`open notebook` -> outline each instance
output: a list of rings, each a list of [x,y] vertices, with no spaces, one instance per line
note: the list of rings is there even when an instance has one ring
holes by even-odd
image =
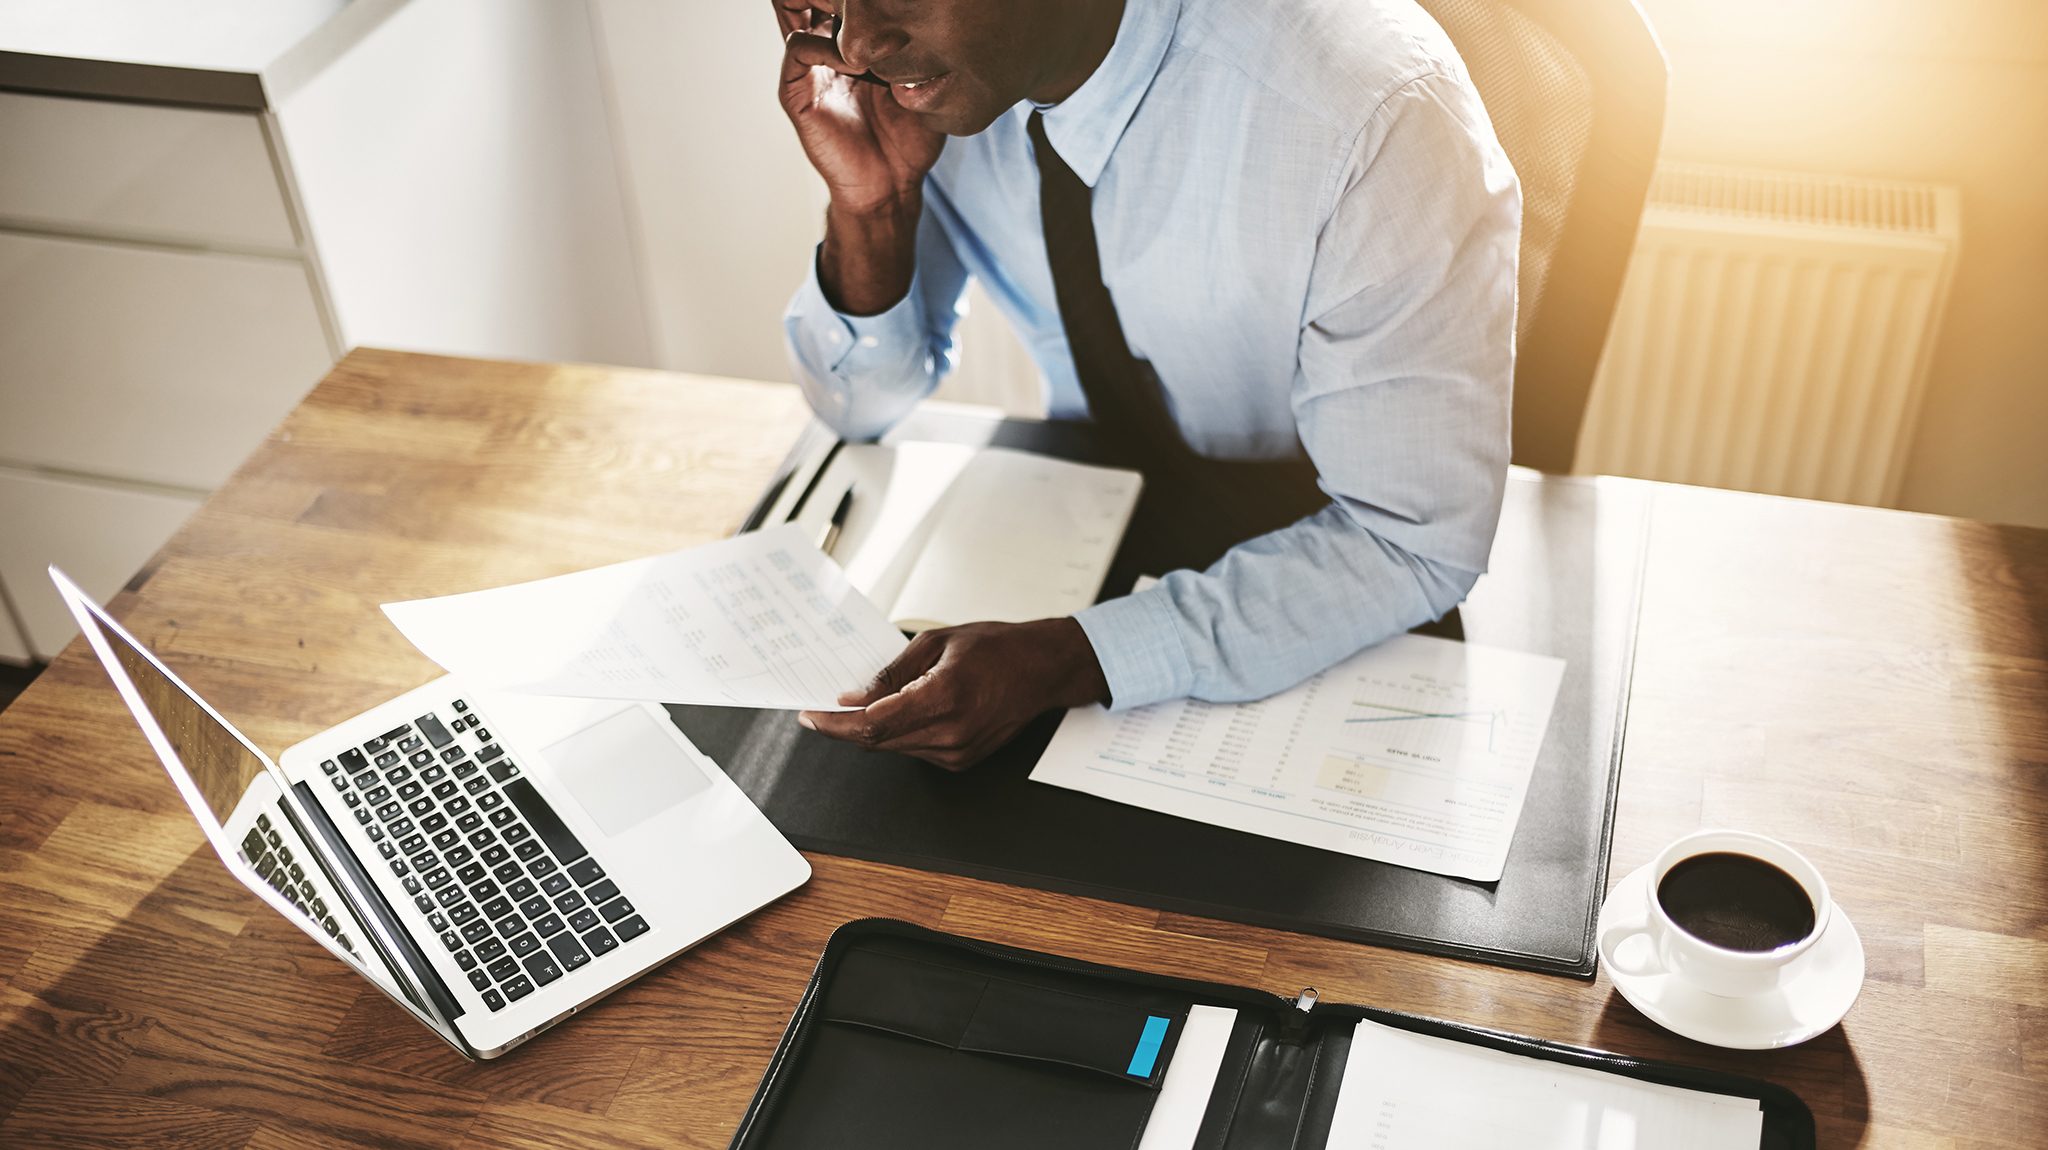
[[[836,452],[792,521],[820,541],[845,492],[853,491],[848,513],[831,553],[853,583],[899,628],[911,632],[977,621],[1021,622],[1070,614],[1094,603],[1136,505],[1143,478],[1137,472],[1086,465],[1004,448],[909,441],[898,445],[847,445]]]

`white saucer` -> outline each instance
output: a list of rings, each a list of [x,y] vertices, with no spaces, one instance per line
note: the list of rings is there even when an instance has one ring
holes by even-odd
[[[1865,958],[1859,935],[1838,902],[1821,936],[1807,952],[1784,966],[1778,987],[1753,997],[1731,998],[1712,995],[1667,973],[1629,975],[1615,965],[1612,954],[1603,950],[1602,961],[1618,993],[1645,1016],[1670,1031],[1701,1042],[1734,1049],[1772,1049],[1794,1045],[1820,1035],[1841,1021],[1858,997],[1865,973]],[[1630,873],[1611,889],[1600,913],[1603,932],[1618,906],[1639,907],[1644,904],[1647,866]],[[1647,957],[1652,945],[1646,936],[1625,937],[1619,947]]]

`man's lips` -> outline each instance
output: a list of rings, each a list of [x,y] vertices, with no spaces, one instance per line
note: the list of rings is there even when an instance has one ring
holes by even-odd
[[[890,84],[892,95],[899,105],[911,111],[927,110],[942,97],[951,78],[951,73],[939,73],[896,78],[884,77]]]

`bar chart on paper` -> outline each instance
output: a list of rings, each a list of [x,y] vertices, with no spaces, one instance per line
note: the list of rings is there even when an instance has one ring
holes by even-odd
[[[1184,817],[1368,858],[1484,881],[1499,879],[1565,665],[1555,658],[1405,634],[1362,653],[1285,692],[1251,704],[1215,704],[1183,699],[1113,715],[1100,707],[1070,712],[1031,777],[1038,780]]]

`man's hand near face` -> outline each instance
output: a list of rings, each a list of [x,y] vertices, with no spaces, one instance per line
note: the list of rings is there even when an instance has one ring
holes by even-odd
[[[830,192],[826,233],[818,261],[819,282],[834,305],[851,315],[872,315],[888,310],[908,292],[915,266],[915,237],[922,208],[922,182],[941,152],[945,137],[899,105],[888,87],[853,80],[868,67],[867,61],[846,61],[833,35],[838,0],[773,0],[785,41],[779,88],[780,102],[809,158]]]
[[[1095,652],[1080,624],[1070,617],[1020,624],[982,623],[932,630],[918,635],[866,690],[842,696],[839,703],[863,709],[849,712],[802,712],[798,720],[805,727],[870,749],[905,753],[954,771],[971,766],[1009,740],[1022,726],[1047,711],[1108,701],[1109,692]]]

